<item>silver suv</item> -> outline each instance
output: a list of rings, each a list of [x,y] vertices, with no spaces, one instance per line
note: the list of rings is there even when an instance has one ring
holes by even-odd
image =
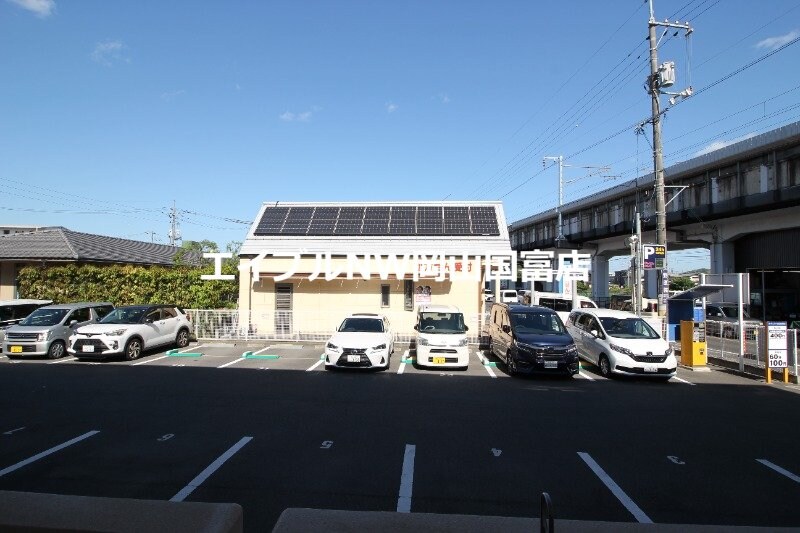
[[[52,359],[60,358],[66,354],[66,346],[69,338],[78,327],[96,322],[111,312],[114,308],[113,304],[106,302],[84,302],[80,303],[58,304],[38,308],[17,325],[13,326],[7,330],[3,348],[5,355],[12,359],[27,356],[46,356]]]

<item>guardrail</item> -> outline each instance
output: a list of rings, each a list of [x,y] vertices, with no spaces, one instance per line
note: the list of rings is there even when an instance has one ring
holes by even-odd
[[[766,333],[763,325],[745,324],[744,328],[741,328],[737,322],[723,322],[706,320],[706,345],[708,357],[736,363],[741,371],[762,375],[766,364],[764,358],[766,338]],[[798,330],[787,329],[787,349],[789,373],[798,378]],[[739,332],[744,329],[744,340],[740,343]]]
[[[234,309],[220,310],[186,309],[186,311],[194,325],[194,336],[200,341],[224,340],[239,341],[261,340],[278,341],[305,341],[324,342],[328,340],[344,318],[350,314],[365,311],[361,309],[343,309],[335,312],[291,311],[246,312]],[[413,322],[415,315],[409,311],[372,311],[386,316],[393,325],[396,342],[411,342],[417,333],[410,327],[402,327]],[[489,313],[484,313],[465,314],[465,321],[468,328],[468,341],[473,344],[479,343],[485,334]]]

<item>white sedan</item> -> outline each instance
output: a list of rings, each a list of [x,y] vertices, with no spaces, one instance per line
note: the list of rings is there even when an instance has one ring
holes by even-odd
[[[394,350],[394,336],[387,318],[378,314],[361,313],[349,315],[345,318],[335,333],[325,345],[325,367],[329,370],[339,367],[348,368],[377,368],[388,369],[390,364],[390,357]]]
[[[173,344],[180,348],[186,347],[189,343],[192,324],[181,308],[171,305],[140,305],[119,307],[104,317],[100,322],[78,328],[69,340],[68,353],[80,359],[104,359],[108,357],[121,355],[128,360],[134,360],[140,357],[144,351],[157,346]]]

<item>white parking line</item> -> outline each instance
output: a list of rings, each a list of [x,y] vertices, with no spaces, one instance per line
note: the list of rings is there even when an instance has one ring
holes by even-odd
[[[99,430],[93,430],[49,449],[17,463],[0,471],[0,477],[32,463],[49,455],[99,433]]]
[[[170,357],[166,355],[163,356],[138,362],[131,365],[129,366],[136,366],[146,364],[155,361],[167,358],[168,357]]]
[[[59,359],[59,360],[46,363],[47,364],[58,364],[72,361],[76,361],[76,357],[66,357],[68,358]]]
[[[653,523],[651,519],[647,516],[619,486],[588,453],[582,452],[577,452],[581,458],[623,505],[640,523]]]
[[[797,475],[765,459],[756,459],[756,461],[773,470],[781,474],[798,483],[800,483],[800,476]]]
[[[254,438],[247,435],[239,441],[218,458],[199,474],[185,487],[169,500],[173,502],[180,502],[184,500],[211,475],[244,446]]]
[[[403,361],[407,361],[409,353],[409,352],[408,348],[404,353],[401,359],[401,362],[397,371],[397,374],[403,374],[407,363]]]
[[[312,371],[318,367],[319,365],[323,364],[324,360],[325,359],[319,359],[315,364],[305,370],[308,371]]]
[[[257,351],[252,353],[252,355],[257,355],[270,349],[274,347],[272,346],[267,346]]]
[[[595,378],[592,377],[582,371],[579,370],[578,375],[582,378],[591,381],[595,381]]]
[[[410,513],[413,485],[414,468],[415,450],[415,445],[407,444],[405,448],[404,458],[402,468],[401,479],[397,507],[397,513]]]
[[[163,356],[146,360],[131,364],[130,366],[136,366],[146,364],[155,361],[167,358],[170,355],[165,355]],[[190,351],[204,346],[203,344],[199,344],[192,347],[188,347],[184,349],[177,352],[178,353],[185,353]]]
[[[240,357],[236,359],[230,362],[229,362],[217,367],[218,368],[224,368],[230,366],[231,366],[245,360],[245,358],[244,357]]]
[[[491,367],[486,365],[485,362],[485,357],[479,352],[475,352],[480,362],[483,367],[492,378],[497,378],[497,376]]]
[[[686,380],[681,378],[676,375],[677,376],[673,376],[672,379],[680,382],[694,386],[697,385]]]

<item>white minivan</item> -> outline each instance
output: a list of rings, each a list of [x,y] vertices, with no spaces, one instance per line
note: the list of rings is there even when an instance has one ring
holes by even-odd
[[[505,289],[499,291],[498,303],[518,303],[518,294],[516,290],[512,289]]]
[[[469,363],[469,352],[467,335],[468,327],[466,326],[463,313],[456,307],[451,305],[423,305],[418,308],[417,317],[417,322],[414,327],[416,331],[416,362],[417,366],[441,368],[450,367],[467,368]]]
[[[669,343],[662,338],[645,320],[630,312],[606,309],[587,309],[574,309],[570,314],[566,324],[568,332],[575,342],[580,357],[596,365],[604,377],[609,377],[614,374],[649,376],[667,380],[676,375],[677,367],[677,360]]]
[[[565,324],[573,307],[572,297],[561,293],[534,291],[531,295],[530,305],[538,305],[552,309],[556,312]],[[578,308],[598,308],[595,302],[588,298],[583,296],[578,296]]]

